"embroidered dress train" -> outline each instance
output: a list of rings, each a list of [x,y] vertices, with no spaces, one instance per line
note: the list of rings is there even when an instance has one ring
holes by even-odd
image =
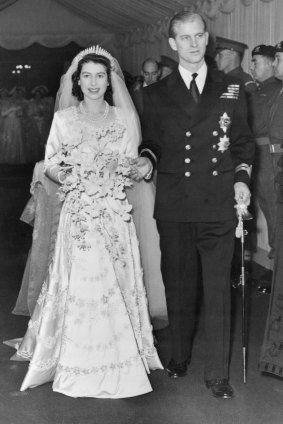
[[[147,375],[148,369],[162,369],[154,344],[143,280],[137,237],[125,191],[131,182],[128,176],[130,167],[128,158],[136,156],[136,151],[131,142],[124,117],[118,108],[106,104],[105,118],[97,121],[83,111],[81,104],[56,112],[47,145],[45,165],[46,169],[59,164],[71,169],[60,190],[60,195],[64,201],[60,219],[54,255],[47,279],[44,283],[25,336],[14,358],[30,360],[30,365],[20,390],[53,381],[53,390],[74,397],[124,398],[152,391]]]

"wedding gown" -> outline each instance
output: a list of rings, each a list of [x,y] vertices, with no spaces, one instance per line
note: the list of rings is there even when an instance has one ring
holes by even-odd
[[[44,279],[48,270],[48,266],[53,255],[54,243],[57,231],[62,204],[57,195],[58,185],[49,179],[43,172],[43,161],[37,163],[34,169],[31,187],[32,196],[21,215],[20,220],[34,226],[32,244],[26,265],[18,297],[12,313],[18,315],[24,315],[31,316],[35,307]],[[157,330],[167,326],[168,321],[164,286],[162,280],[160,264],[161,260],[161,254],[159,246],[159,236],[153,214],[155,195],[155,186],[153,182],[147,183],[142,180],[126,190],[126,194],[129,202],[133,206],[132,214],[138,238],[143,272],[143,279],[145,286],[148,300],[150,316],[153,328]]]
[[[49,167],[62,162],[62,158],[69,154],[77,176],[68,178],[61,194],[65,199],[60,218],[53,260],[23,340],[14,358],[30,360],[29,368],[21,387],[21,391],[53,380],[53,390],[74,397],[124,398],[143,394],[152,390],[147,374],[150,369],[162,369],[153,341],[136,232],[130,212],[130,207],[124,193],[128,180],[127,158],[137,154],[131,146],[125,124],[119,109],[112,107],[101,125],[82,113],[79,107],[71,107],[55,114],[47,146],[45,166]]]

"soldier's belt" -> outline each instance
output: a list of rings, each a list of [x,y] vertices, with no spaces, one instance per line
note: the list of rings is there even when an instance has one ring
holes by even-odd
[[[278,153],[283,153],[283,149],[280,144],[270,144],[269,149],[270,147],[270,152],[271,154]]]
[[[256,139],[256,143],[259,147],[260,146],[268,145],[271,154],[278,153],[283,153],[283,149],[281,146],[281,141],[278,143],[270,144],[270,140],[269,137],[257,137]]]

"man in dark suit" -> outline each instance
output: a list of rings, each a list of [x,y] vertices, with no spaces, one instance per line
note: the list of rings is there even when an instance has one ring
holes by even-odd
[[[143,94],[144,88],[158,81],[160,75],[160,71],[158,62],[151,58],[147,58],[142,64],[142,68],[141,73],[142,79],[138,80],[130,89],[130,94],[140,117],[143,111]]]
[[[230,398],[234,395],[229,382],[228,368],[230,335],[230,270],[234,244],[235,224],[235,201],[248,205],[250,200],[249,181],[254,148],[246,118],[246,102],[244,92],[240,82],[215,69],[209,70],[204,59],[208,37],[204,20],[199,14],[183,12],[172,17],[169,29],[169,44],[179,57],[179,67],[172,74],[144,90],[144,112],[142,121],[143,139],[139,157],[136,161],[139,176],[149,180],[151,171],[156,165],[157,177],[155,212],[160,239],[162,259],[161,269],[165,286],[172,345],[172,357],[167,368],[168,377],[177,378],[185,375],[191,356],[195,320],[196,298],[201,266],[204,297],[206,346],[205,381],[215,397]]]

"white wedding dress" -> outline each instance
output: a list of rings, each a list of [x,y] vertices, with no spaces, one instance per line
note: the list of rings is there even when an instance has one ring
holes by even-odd
[[[67,193],[61,213],[53,260],[23,340],[13,359],[30,360],[29,368],[21,387],[21,391],[53,380],[53,390],[74,397],[124,398],[144,394],[152,390],[147,374],[150,369],[163,369],[154,345],[142,272],[138,242],[128,202],[123,194],[125,190],[126,170],[116,173],[120,162],[125,163],[127,157],[135,157],[137,153],[130,143],[126,127],[119,109],[112,107],[104,121],[99,124],[82,113],[79,107],[72,107],[55,114],[47,146],[45,164],[47,168],[61,161],[62,147],[71,153],[73,162],[78,160],[78,173],[83,176],[78,183],[70,178],[71,191]]]

